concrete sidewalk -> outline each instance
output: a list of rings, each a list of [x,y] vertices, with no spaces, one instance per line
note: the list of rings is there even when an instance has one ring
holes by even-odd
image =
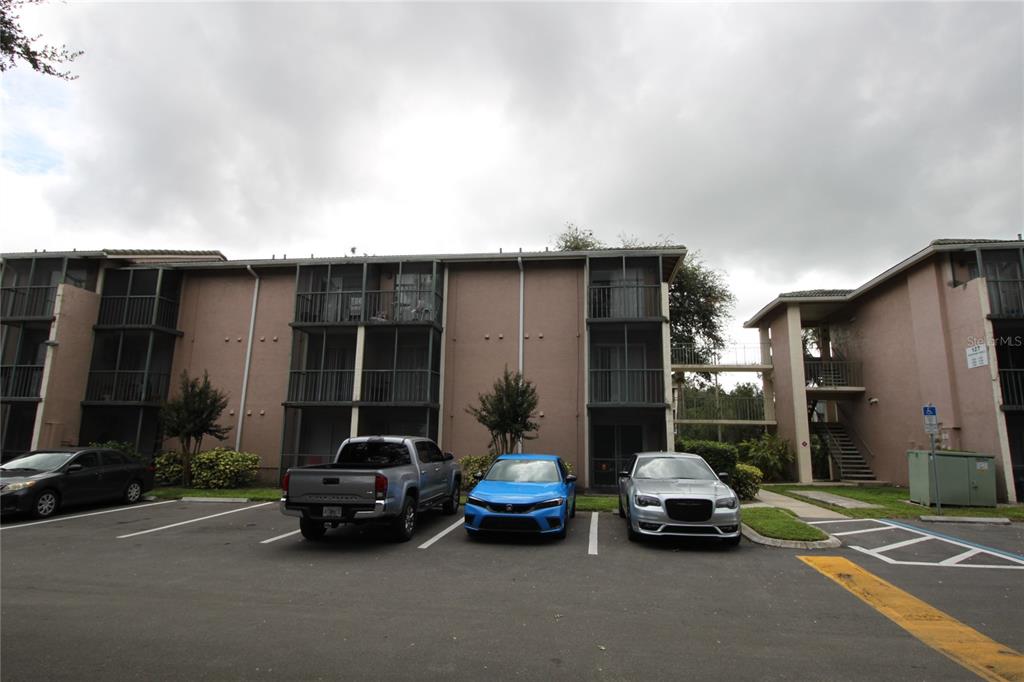
[[[758,491],[757,500],[768,506],[783,508],[790,510],[800,518],[806,520],[845,519],[849,517],[834,511],[830,510],[783,495],[763,490]]]

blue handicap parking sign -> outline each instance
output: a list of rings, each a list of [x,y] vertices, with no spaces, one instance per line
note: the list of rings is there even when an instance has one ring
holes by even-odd
[[[924,416],[937,416],[937,408],[933,405],[927,405],[922,408]]]

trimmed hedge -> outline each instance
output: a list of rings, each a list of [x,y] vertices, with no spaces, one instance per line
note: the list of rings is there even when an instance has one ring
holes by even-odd
[[[238,488],[250,486],[255,480],[260,461],[259,456],[253,453],[239,452],[225,448],[219,447],[212,450],[201,452],[192,459],[191,467],[193,487],[211,489]]]
[[[715,441],[703,440],[677,439],[675,451],[700,455],[716,473],[723,472],[733,474],[738,462],[738,450],[734,445]]]
[[[474,476],[477,473],[485,473],[493,462],[496,456],[488,454],[489,455],[469,456],[464,457],[459,460],[459,465],[462,472],[462,487],[464,491],[469,491],[477,482]]]
[[[157,485],[178,485],[182,483],[183,467],[180,453],[176,451],[168,451],[159,455],[154,459],[155,473],[155,477]]]
[[[730,482],[730,486],[742,500],[751,500],[755,499],[760,487],[763,477],[762,473],[757,467],[740,463],[735,466]]]
[[[755,439],[748,440],[741,443],[739,449],[741,462],[757,467],[762,471],[765,480],[779,482],[788,478],[794,460],[794,456],[788,441],[774,434],[766,433]]]

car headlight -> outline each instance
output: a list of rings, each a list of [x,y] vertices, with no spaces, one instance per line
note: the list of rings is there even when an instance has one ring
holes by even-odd
[[[467,501],[466,504],[470,504],[475,506],[484,507],[488,504],[479,498],[471,497],[467,497]]]
[[[542,509],[556,507],[561,506],[564,502],[564,498],[559,497],[537,503],[534,505],[533,509]]]
[[[3,488],[3,493],[13,492],[24,489],[29,488],[35,485],[36,481],[26,481],[22,482],[17,482],[9,484]]]
[[[635,499],[637,506],[642,507],[654,506],[658,507],[662,506],[661,500],[657,497],[646,495],[636,495]]]
[[[738,501],[736,497],[731,496],[727,497],[717,498],[715,504],[716,508],[724,508],[735,509],[738,505]]]

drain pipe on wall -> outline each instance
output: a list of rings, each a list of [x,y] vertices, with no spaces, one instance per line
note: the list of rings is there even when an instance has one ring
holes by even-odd
[[[246,413],[247,389],[250,372],[257,305],[261,279],[251,266],[247,264],[246,269],[255,278],[247,345],[244,368],[238,419],[238,424],[236,428],[236,437],[235,450],[240,452]]]
[[[517,259],[520,274],[519,281],[519,317],[518,362],[518,370],[521,376],[524,374],[524,337],[525,333],[524,326],[524,279],[525,275],[523,261],[521,255]],[[517,452],[522,452],[523,443],[521,438],[517,444]]]

